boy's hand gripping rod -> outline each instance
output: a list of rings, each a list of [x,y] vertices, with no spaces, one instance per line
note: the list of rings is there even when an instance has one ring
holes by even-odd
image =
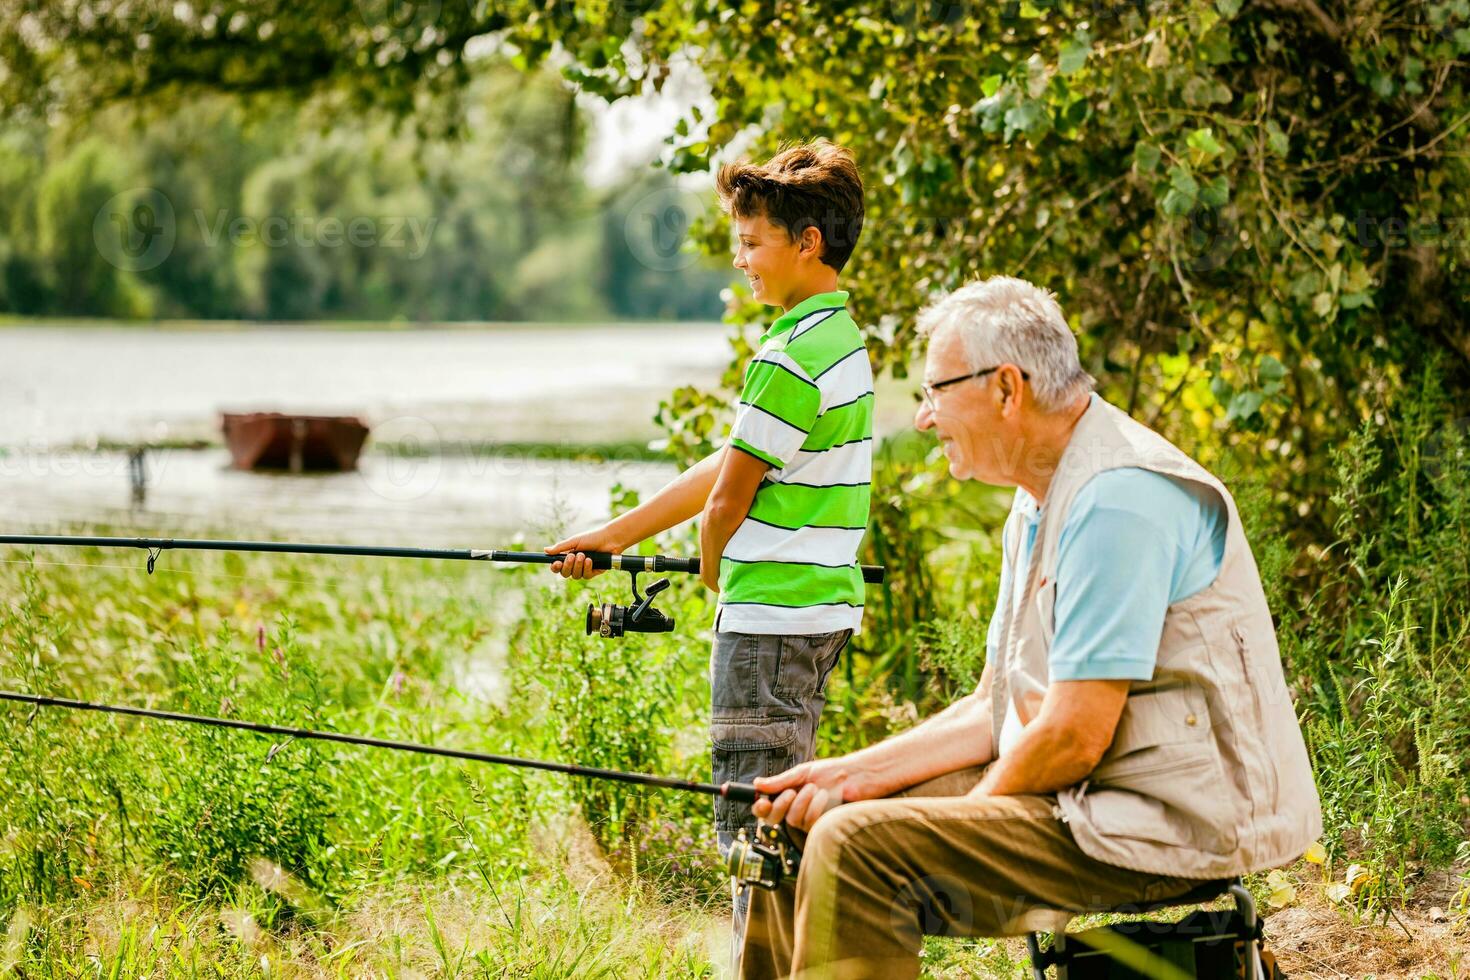
[[[571,555],[487,549],[445,549],[205,539],[8,534],[0,536],[0,544],[142,549],[148,551],[147,570],[151,575],[160,554],[166,550],[218,551],[477,561],[538,564],[552,564]],[[654,582],[643,596],[637,589],[638,573],[674,572],[699,574],[701,559],[654,555],[650,556],[620,555],[604,552],[584,552],[594,568],[630,572],[635,603],[626,606],[610,603],[589,606],[586,622],[587,634],[596,632],[605,637],[623,636],[624,632],[668,632],[674,629],[674,620],[651,606],[653,597],[668,586],[666,581]],[[882,566],[860,566],[864,582],[875,584],[884,582],[885,570]]]

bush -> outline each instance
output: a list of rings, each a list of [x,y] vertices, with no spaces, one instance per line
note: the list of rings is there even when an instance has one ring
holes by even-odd
[[[158,781],[150,788],[162,805],[151,816],[155,852],[181,872],[192,891],[227,891],[245,878],[251,862],[264,857],[319,889],[327,884],[327,874],[317,859],[326,849],[336,781],[331,750],[318,742],[274,739],[222,729],[187,726],[157,727],[147,737]],[[263,631],[254,664],[230,646],[231,634],[222,628],[213,646],[195,646],[181,664],[179,710],[302,728],[329,727],[314,667],[297,646],[294,630],[286,624],[267,639]]]

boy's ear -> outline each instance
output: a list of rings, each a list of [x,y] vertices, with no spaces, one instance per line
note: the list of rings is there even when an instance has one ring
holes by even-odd
[[[820,258],[824,244],[821,231],[816,226],[807,226],[798,237],[799,250],[803,253],[810,253],[813,258]]]

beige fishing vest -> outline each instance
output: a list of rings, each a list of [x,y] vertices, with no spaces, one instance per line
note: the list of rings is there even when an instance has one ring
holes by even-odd
[[[1219,495],[1229,514],[1225,548],[1218,577],[1208,588],[1168,608],[1151,681],[1133,683],[1110,749],[1085,781],[1057,793],[1058,810],[1083,852],[1102,862],[1141,871],[1191,878],[1227,877],[1283,865],[1297,859],[1322,832],[1320,805],[1302,736],[1284,678],[1273,624],[1252,554],[1231,495],[1218,480],[1165,439],[1094,395],[1071,437],[1047,492],[1030,559],[1022,603],[1003,603],[1002,634],[992,684],[993,737],[998,746],[1009,697],[1024,724],[1034,718],[1048,684],[1048,652],[1053,635],[1058,540],[1076,494],[1094,475],[1114,468],[1137,467],[1206,486]],[[1129,555],[1116,555],[1116,575],[1129,575]],[[1018,554],[1018,540],[1006,541],[1008,554]],[[1017,536],[1023,521],[1010,522]]]

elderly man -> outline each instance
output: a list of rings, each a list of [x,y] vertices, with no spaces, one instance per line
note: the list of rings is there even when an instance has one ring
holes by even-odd
[[[1319,803],[1299,726],[1284,681],[1272,620],[1234,502],[1222,483],[1169,442],[1094,395],[1063,313],[1051,294],[1021,280],[999,277],[964,287],[922,313],[919,329],[930,338],[917,428],[936,431],[954,477],[1019,487],[1005,529],[1000,593],[989,627],[986,664],[977,690],[910,731],[843,757],[817,760],[756,783],[771,798],[756,804],[757,815],[808,832],[799,879],[753,899],[743,962],[744,977],[913,977],[923,934],[1006,935],[1049,926],[1057,915],[1180,896],[1200,882],[1282,865],[1299,857],[1322,830]]]

